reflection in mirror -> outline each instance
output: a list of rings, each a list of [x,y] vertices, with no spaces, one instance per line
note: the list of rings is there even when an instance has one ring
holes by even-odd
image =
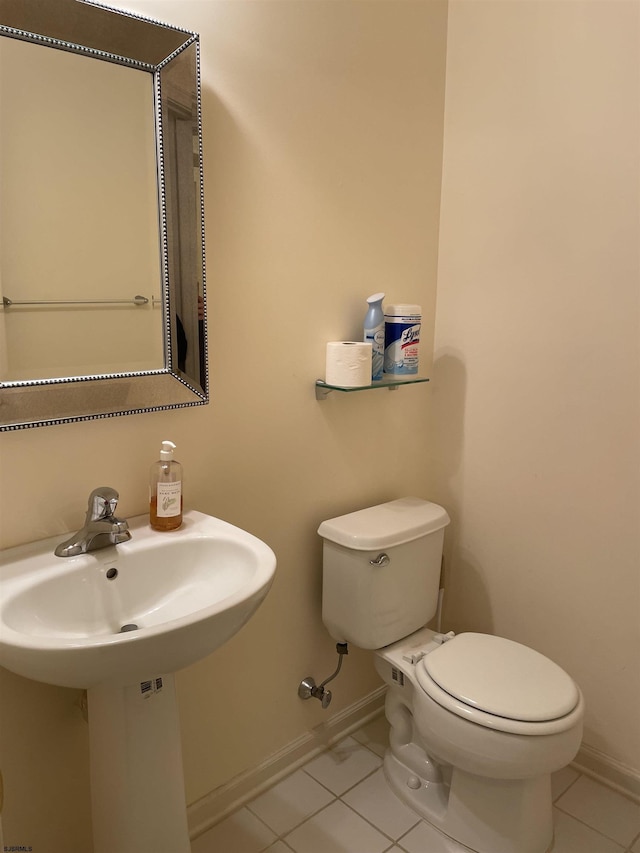
[[[206,351],[198,35],[115,11],[70,0],[0,0],[0,376],[0,430],[208,403]]]
[[[203,355],[202,296],[199,288],[189,287],[190,282],[197,282],[202,278],[201,263],[203,248],[200,238],[195,242],[190,235],[202,235],[198,223],[202,217],[198,172],[200,138],[198,130],[198,114],[194,94],[197,90],[197,44],[191,44],[162,69],[160,75],[162,99],[165,186],[167,191],[166,217],[169,267],[168,274],[170,302],[174,310],[171,316],[171,339],[177,342],[176,353],[178,368],[201,382],[204,371]]]
[[[4,382],[161,369],[164,365],[159,232],[153,82],[150,73],[5,37],[0,42],[0,102],[2,106],[0,247],[5,345],[0,362],[0,380]],[[42,86],[43,80],[56,80],[56,87]]]

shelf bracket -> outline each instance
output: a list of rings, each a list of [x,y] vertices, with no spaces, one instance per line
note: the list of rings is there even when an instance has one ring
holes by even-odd
[[[333,389],[327,387],[323,387],[324,383],[320,380],[317,380],[315,387],[316,400],[320,401],[326,399]]]

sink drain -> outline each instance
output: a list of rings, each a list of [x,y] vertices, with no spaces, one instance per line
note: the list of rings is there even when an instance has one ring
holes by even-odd
[[[134,623],[127,623],[120,628],[120,633],[128,632],[133,631],[138,629],[138,625]]]

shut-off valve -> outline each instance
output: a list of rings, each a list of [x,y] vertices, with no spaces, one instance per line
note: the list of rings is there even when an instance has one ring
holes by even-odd
[[[320,684],[316,685],[314,678],[310,676],[303,679],[299,685],[298,690],[298,697],[305,700],[313,697],[320,701],[324,710],[328,707],[332,699],[332,695],[331,691],[325,689],[326,684],[336,678],[340,671],[344,655],[348,654],[348,643],[337,643],[336,650],[339,656],[338,664],[334,673],[327,678]]]

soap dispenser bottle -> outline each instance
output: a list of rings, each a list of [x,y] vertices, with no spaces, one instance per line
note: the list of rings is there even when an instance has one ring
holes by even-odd
[[[385,293],[376,293],[366,299],[369,306],[364,322],[364,341],[372,344],[372,381],[381,380],[383,375],[385,330],[384,314],[382,304]]]
[[[151,466],[150,475],[150,523],[152,528],[159,531],[170,531],[179,528],[182,523],[182,465],[172,457],[176,446],[172,441],[163,441],[160,453],[160,459]]]

